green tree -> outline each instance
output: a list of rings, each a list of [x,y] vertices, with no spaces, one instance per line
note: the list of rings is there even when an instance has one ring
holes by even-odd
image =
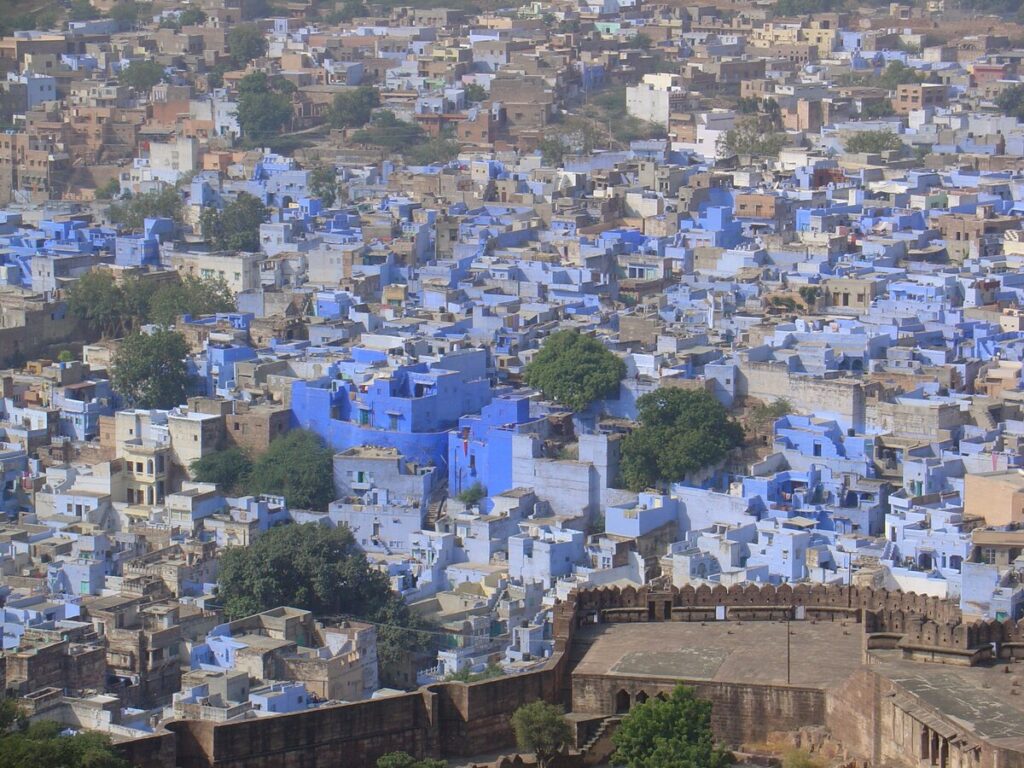
[[[368,125],[354,134],[352,138],[355,143],[374,145],[393,152],[405,150],[426,140],[426,134],[419,125],[398,119],[392,111],[383,110],[376,113]]]
[[[222,490],[227,493],[235,493],[243,490],[254,465],[246,452],[239,448],[234,447],[207,454],[191,463],[190,469],[195,480],[199,482],[214,483]]]
[[[360,86],[354,89],[337,93],[334,97],[329,114],[329,119],[332,126],[336,128],[357,128],[365,125],[370,121],[372,110],[380,105],[379,91],[375,88],[368,86]]]
[[[267,51],[267,40],[257,24],[251,23],[245,23],[234,26],[227,35],[227,45],[233,62],[236,68],[242,69],[252,60],[263,56]]]
[[[489,94],[483,87],[476,83],[468,83],[463,86],[465,93],[465,98],[468,103],[477,103],[485,101],[489,98]]]
[[[730,753],[715,745],[711,727],[711,702],[697,698],[691,688],[679,684],[668,699],[652,698],[630,710],[612,736],[616,750],[612,757],[612,764],[629,768],[727,768],[733,759]]]
[[[827,12],[832,10],[839,4],[838,0],[777,0],[774,10],[775,15],[780,16],[806,16],[815,13]]]
[[[184,337],[176,332],[160,330],[152,334],[133,333],[125,338],[115,354],[112,367],[112,382],[114,389],[134,407],[168,409],[185,402],[188,382],[188,372],[185,360],[189,351]]]
[[[561,707],[539,700],[519,707],[512,715],[512,724],[518,746],[521,750],[534,753],[541,768],[545,768],[564,746],[570,744],[572,733]]]
[[[845,150],[850,153],[865,153],[874,154],[903,149],[903,143],[899,136],[890,131],[884,130],[880,131],[866,131],[856,133],[845,141]]]
[[[243,135],[250,143],[261,142],[280,133],[290,122],[293,116],[292,96],[294,85],[280,77],[270,78],[263,72],[256,72],[246,76],[240,81],[237,103],[237,120]]]
[[[814,305],[821,293],[821,289],[817,286],[809,285],[805,285],[798,288],[798,292],[804,302],[809,308],[813,308]]]
[[[323,510],[334,499],[333,474],[333,451],[327,447],[319,436],[311,431],[295,429],[271,442],[266,452],[255,462],[252,475],[247,487],[251,494],[274,494],[284,496],[289,506],[295,508]]]
[[[54,721],[41,721],[29,725],[17,714],[15,718],[0,734],[0,768],[129,768],[129,763],[117,754],[106,735],[94,732],[82,732],[69,736],[63,733],[66,726]]]
[[[328,24],[333,24],[346,23],[351,21],[356,18],[368,15],[368,10],[361,0],[345,0],[341,8],[327,14],[325,18]]]
[[[725,157],[733,155],[747,155],[755,157],[776,157],[788,141],[786,134],[776,132],[771,129],[771,120],[760,117],[748,117],[736,120],[734,126],[719,138],[717,149],[720,156]]]
[[[412,146],[404,154],[406,164],[414,166],[425,166],[440,163],[447,163],[455,159],[461,150],[458,142],[449,138],[437,137],[429,139],[423,143]]]
[[[996,98],[996,104],[1003,114],[1017,118],[1019,120],[1024,120],[1024,85],[1017,85],[1002,89]]]
[[[75,355],[71,350],[66,349],[61,351],[60,351],[57,358],[59,363],[69,363],[74,361],[77,359]]]
[[[505,672],[499,664],[489,663],[483,671],[476,673],[471,672],[469,666],[460,671],[451,674],[446,677],[445,682],[449,681],[469,683],[478,682],[505,676]]]
[[[634,46],[642,50],[648,50],[652,47],[653,43],[652,39],[644,33],[640,32],[640,33],[635,34],[632,41]]]
[[[144,60],[133,62],[120,73],[120,82],[132,88],[138,92],[149,92],[153,86],[160,82],[164,76],[164,69],[158,62],[150,60]]]
[[[890,101],[885,100],[867,102],[861,110],[860,116],[865,119],[874,119],[891,116],[895,114]]]
[[[541,152],[543,164],[556,168],[563,167],[565,155],[567,154],[567,147],[563,139],[559,134],[552,136],[547,136],[539,142],[538,148]]]
[[[145,218],[169,218],[177,222],[181,222],[183,205],[180,193],[173,187],[167,186],[160,190],[141,194],[127,200],[112,204],[107,211],[107,217],[115,224],[119,224],[124,230],[138,231],[143,229]]]
[[[726,410],[710,393],[703,390],[686,390],[674,388],[662,388],[638,398],[639,424],[623,441],[621,466],[623,479],[629,489],[638,491],[665,482],[681,481],[688,473],[716,463],[725,457],[728,451],[742,443],[743,431],[739,424],[730,418]]]
[[[313,195],[319,198],[325,207],[329,208],[333,206],[337,197],[337,171],[334,166],[318,161],[313,166],[310,170],[309,188]]]
[[[70,3],[68,16],[70,21],[86,21],[99,18],[99,13],[91,4],[88,0],[74,0]]]
[[[151,296],[145,316],[152,322],[165,327],[172,325],[180,315],[188,314],[194,316],[234,311],[236,307],[234,297],[229,287],[223,279],[206,279],[186,276],[179,282],[170,282],[160,285]]]
[[[758,432],[763,433],[773,430],[775,421],[793,412],[792,404],[784,398],[778,398],[770,403],[760,403],[750,410],[749,425]]]
[[[912,84],[920,82],[925,78],[924,74],[898,60],[889,63],[885,68],[879,78],[879,85],[888,90],[894,90],[898,85],[907,84]]]
[[[284,525],[271,528],[246,547],[230,547],[221,555],[218,596],[228,619],[235,619],[280,606],[289,606],[311,611],[318,616],[349,616],[377,623],[378,656],[385,671],[407,652],[427,647],[430,636],[423,631],[428,625],[412,613],[401,597],[391,591],[388,576],[372,568],[347,528],[330,528],[313,523]],[[274,441],[273,446],[286,439],[287,435]],[[258,463],[254,473],[260,472]]]
[[[185,26],[203,25],[207,20],[207,14],[199,8],[195,7],[190,7],[185,9],[178,15],[178,25]]]
[[[116,196],[120,193],[120,181],[116,178],[111,178],[103,185],[97,188],[96,193],[96,198],[102,200],[109,200]]]
[[[122,289],[118,285],[113,275],[108,270],[95,270],[86,273],[69,286],[66,299],[68,311],[80,321],[86,323],[92,332],[107,337],[115,337],[125,330],[127,320]]]
[[[405,752],[392,752],[384,755],[377,760],[376,764],[376,768],[447,768],[447,761],[430,758],[417,759]]]
[[[627,371],[624,363],[595,338],[570,329],[551,334],[545,341],[543,346],[526,368],[524,377],[527,384],[538,389],[547,397],[578,411],[586,409],[593,401],[616,395],[621,381]]]
[[[477,482],[458,493],[455,498],[462,503],[468,506],[472,506],[476,504],[481,500],[487,496],[487,490],[481,483]]]
[[[221,212],[211,208],[204,209],[201,219],[201,228],[205,237],[212,242],[217,249],[255,252],[259,250],[259,227],[268,218],[269,212],[260,200],[247,193],[239,193],[236,199],[228,204]]]
[[[813,758],[806,750],[796,748],[788,750],[784,755],[782,762],[782,768],[822,768],[821,762]]]
[[[123,26],[133,26],[144,16],[151,12],[152,7],[151,3],[141,3],[134,0],[122,0],[114,5],[108,14],[109,18],[117,22]]]

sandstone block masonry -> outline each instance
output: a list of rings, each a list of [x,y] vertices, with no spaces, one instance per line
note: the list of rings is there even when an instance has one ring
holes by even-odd
[[[766,733],[818,723],[829,727],[853,757],[910,766],[926,764],[941,768],[989,768],[1024,765],[1024,749],[1007,737],[1019,722],[1024,733],[1024,708],[1002,706],[997,691],[986,694],[995,707],[985,723],[971,723],[966,716],[977,701],[931,695],[931,691],[944,690],[934,671],[947,675],[945,685],[964,691],[975,685],[995,659],[1010,659],[1020,654],[1022,629],[1011,622],[964,623],[956,604],[921,595],[851,587],[775,586],[596,589],[576,593],[554,607],[555,654],[543,670],[471,684],[443,683],[397,696],[276,717],[225,723],[177,721],[166,728],[173,738],[173,762],[166,734],[125,745],[136,765],[155,768],[318,768],[330,766],[372,766],[379,755],[400,749],[418,756],[464,758],[513,746],[510,716],[520,705],[538,699],[561,703],[571,710],[612,716],[660,690],[636,674],[606,675],[599,683],[574,670],[586,656],[593,633],[608,625],[684,622],[697,634],[702,623],[722,629],[722,622],[790,621],[844,623],[856,649],[852,670],[838,685],[694,681],[699,691],[715,703],[714,725],[720,739],[733,744],[762,737]],[[667,691],[676,681],[670,673],[658,681]],[[804,663],[804,674],[815,675],[815,665]]]

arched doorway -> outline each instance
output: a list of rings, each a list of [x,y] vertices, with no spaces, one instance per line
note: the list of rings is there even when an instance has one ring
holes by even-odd
[[[630,694],[624,690],[620,690],[615,697],[615,714],[624,714],[629,712],[630,708]]]

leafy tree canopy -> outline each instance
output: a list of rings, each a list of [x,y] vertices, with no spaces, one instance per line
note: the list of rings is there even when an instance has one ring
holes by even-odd
[[[778,398],[770,403],[759,403],[750,410],[748,421],[753,428],[759,432],[768,432],[772,430],[776,421],[793,412],[791,402],[783,398]]]
[[[727,768],[732,760],[731,754],[715,745],[711,728],[711,703],[697,698],[691,688],[679,684],[668,699],[652,698],[630,710],[612,737],[616,750],[612,757],[612,765],[630,768]]]
[[[456,499],[467,506],[472,506],[476,504],[481,500],[487,496],[487,490],[481,483],[476,482],[456,495]]]
[[[347,615],[377,623],[378,656],[385,669],[399,660],[406,651],[425,648],[430,637],[421,631],[428,626],[412,613],[400,595],[392,592],[386,574],[372,568],[347,528],[329,528],[315,524],[289,524],[272,528],[246,547],[231,547],[221,556],[218,594],[227,616],[234,619],[283,605],[309,610],[320,616]],[[274,441],[273,445],[287,439],[287,435]]]
[[[148,315],[149,321],[164,326],[172,325],[180,315],[188,314],[194,316],[234,311],[236,307],[234,296],[224,279],[203,279],[186,275],[181,282],[171,282],[161,285],[153,294],[149,302]]]
[[[368,86],[360,86],[352,90],[340,92],[335,95],[329,115],[331,125],[336,128],[356,128],[364,126],[370,120],[373,109],[379,106],[380,101],[379,92],[376,88]]]
[[[109,337],[117,335],[123,330],[125,318],[122,291],[109,271],[101,270],[87,273],[74,282],[67,290],[67,307],[71,314],[88,325],[93,333]]]
[[[430,758],[417,759],[405,752],[392,752],[384,755],[377,760],[376,764],[376,768],[447,768],[447,761]]]
[[[477,103],[485,101],[489,98],[489,94],[483,87],[476,83],[467,83],[464,87],[466,101],[470,103]]]
[[[776,0],[774,11],[775,15],[780,16],[806,16],[815,13],[828,12],[833,10],[840,5],[839,0]]]
[[[114,223],[129,231],[139,231],[143,229],[145,218],[169,218],[177,222],[181,221],[183,204],[181,197],[174,187],[167,186],[160,190],[141,194],[122,202],[112,204],[107,211],[108,218]]]
[[[106,735],[94,732],[83,732],[72,735],[62,735],[65,725],[52,721],[40,721],[30,725],[11,699],[0,701],[0,768],[129,768],[129,763],[117,754]]]
[[[96,193],[96,198],[102,200],[109,200],[120,194],[120,181],[116,178],[111,178],[103,185],[97,188]]]
[[[248,479],[253,467],[253,463],[247,454],[242,449],[233,447],[207,454],[196,460],[192,463],[190,468],[195,480],[199,482],[214,483],[223,491],[227,493],[236,493],[242,491]]]
[[[458,142],[449,138],[440,137],[431,139],[411,147],[404,155],[407,164],[415,166],[425,166],[440,163],[448,163],[457,157],[460,151],[460,146]]]
[[[161,330],[151,334],[134,333],[125,338],[114,356],[112,371],[112,383],[115,390],[135,407],[168,409],[183,403],[186,399],[188,376],[185,360],[188,355],[188,346],[183,336],[175,332]]]
[[[280,77],[268,77],[264,72],[255,72],[244,77],[239,84],[239,93],[237,103],[237,119],[243,136],[251,142],[261,142],[280,133],[290,122],[293,116],[293,111],[291,95],[295,89],[290,82]]]
[[[405,150],[426,140],[426,134],[419,125],[398,119],[392,111],[383,110],[376,113],[368,125],[354,134],[352,138],[355,143],[372,145],[395,152]]]
[[[267,42],[265,37],[257,24],[251,23],[234,25],[227,35],[227,45],[234,64],[239,69],[243,68],[251,61],[264,55],[267,50]]]
[[[890,131],[867,131],[856,133],[845,142],[845,151],[852,153],[867,153],[872,154],[903,149],[904,145],[899,136]]]
[[[313,195],[319,198],[325,207],[332,207],[336,201],[338,184],[337,179],[337,171],[334,166],[318,161],[310,170],[309,188]]]
[[[179,23],[183,26],[203,25],[207,20],[207,14],[199,8],[195,7],[190,7],[185,9],[179,14],[178,19]]]
[[[571,728],[565,719],[562,707],[539,700],[519,707],[512,716],[512,723],[518,746],[523,751],[533,752],[537,758],[538,765],[544,768],[562,748],[570,743],[572,736]]]
[[[200,221],[203,234],[217,249],[255,252],[259,250],[259,226],[268,219],[269,211],[260,200],[247,193],[240,193],[235,200],[226,205],[221,212],[209,207],[204,209]]]
[[[872,101],[865,104],[861,110],[860,116],[866,119],[874,119],[891,116],[895,114],[890,101],[886,100]]]
[[[281,495],[285,497],[289,507],[322,510],[334,499],[333,476],[333,451],[325,445],[319,436],[307,430],[295,429],[272,441],[267,451],[256,461],[251,478],[247,485],[250,493],[255,494],[263,493]]]
[[[73,0],[69,7],[69,21],[87,21],[99,18],[99,13],[91,4],[88,0]]]
[[[165,73],[163,67],[155,61],[149,60],[132,61],[120,74],[120,82],[141,93],[150,91],[155,85],[163,80]]]
[[[1006,115],[1015,117],[1019,120],[1024,120],[1024,85],[1016,85],[1003,89],[996,98],[996,103],[999,109]]]
[[[625,363],[604,347],[598,340],[573,330],[564,330],[553,334],[546,339],[543,346],[524,371],[527,384],[540,390],[544,395],[577,411],[582,411],[594,401],[617,394],[619,385],[626,372]]]
[[[328,24],[333,24],[346,23],[351,21],[355,18],[368,15],[369,12],[365,5],[359,0],[345,0],[340,8],[326,14],[324,17]]]
[[[763,118],[754,116],[737,119],[733,127],[719,138],[717,150],[720,156],[743,155],[758,157],[777,157],[788,140],[786,134],[772,130],[773,118],[769,116]]]
[[[181,314],[201,315],[235,310],[235,301],[229,289],[222,279],[209,280],[187,276],[181,281],[155,283],[137,278],[129,278],[119,284],[109,270],[98,270],[86,274],[71,284],[67,291],[68,311],[83,322],[97,335],[113,337],[138,329],[142,324],[149,323],[168,326]]]
[[[879,85],[889,90],[894,90],[898,85],[919,83],[926,77],[917,70],[897,60],[889,63],[882,72],[879,78]]]
[[[113,6],[108,15],[111,19],[116,21],[125,26],[131,26],[137,23],[141,19],[152,12],[152,3],[146,2],[138,2],[135,0],[121,0]]]
[[[674,388],[662,388],[638,398],[639,426],[623,440],[621,467],[624,481],[629,489],[638,491],[665,482],[681,481],[688,473],[716,463],[725,457],[728,451],[742,443],[743,429],[728,416],[726,409],[708,392],[701,390],[686,390]]]

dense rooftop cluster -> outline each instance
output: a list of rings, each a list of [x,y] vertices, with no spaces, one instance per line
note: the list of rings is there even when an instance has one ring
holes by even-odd
[[[213,0],[187,3],[77,0],[0,21],[0,207],[0,681],[27,714],[128,741],[176,719],[231,722],[359,700],[436,681],[524,673],[551,658],[553,606],[581,587],[814,583],[910,591],[958,602],[965,619],[1024,619],[1024,71],[1024,26],[947,0],[869,7],[820,1],[683,3],[613,0],[446,7]]]

